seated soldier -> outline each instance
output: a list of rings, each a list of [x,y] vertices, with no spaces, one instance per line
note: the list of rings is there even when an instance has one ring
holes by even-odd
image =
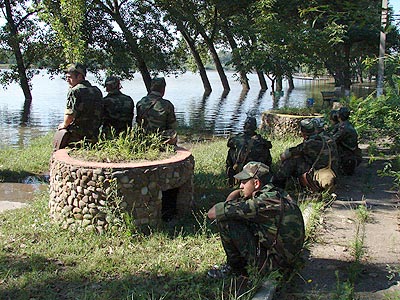
[[[272,180],[273,184],[281,188],[285,188],[288,179],[292,177],[298,179],[305,173],[309,171],[312,167],[316,170],[329,166],[330,158],[333,163],[337,159],[335,156],[335,152],[333,148],[332,141],[330,141],[323,135],[315,133],[315,125],[313,121],[309,119],[305,119],[300,122],[300,130],[304,139],[303,142],[294,147],[285,150],[285,152],[281,154],[281,164],[278,170]],[[334,169],[334,165],[332,165],[332,169]]]
[[[105,86],[108,93],[103,99],[103,105],[104,109],[103,114],[103,127],[102,131],[107,135],[105,136],[110,136],[112,128],[113,128],[115,132],[115,136],[118,136],[122,132],[133,126],[132,125],[134,114],[134,103],[131,97],[122,93],[120,90],[122,88],[119,78],[114,76],[110,76],[106,78],[104,86]]]
[[[314,123],[315,130],[315,134],[322,135],[323,138],[324,136],[325,141],[329,147],[331,152],[331,166],[335,173],[338,174],[339,162],[339,157],[336,144],[332,137],[332,136],[329,132],[325,130],[325,122],[323,118],[313,118],[312,120]]]
[[[209,277],[216,278],[223,278],[230,275],[241,276],[246,276],[253,270],[262,275],[278,270],[284,273],[291,270],[303,246],[305,233],[302,214],[295,202],[291,199],[289,195],[269,182],[269,167],[262,163],[253,161],[246,164],[241,172],[235,175],[236,179],[240,181],[240,189],[231,192],[225,202],[216,203],[208,212],[208,217],[212,220],[216,219],[221,238],[221,241],[227,257],[227,264],[220,266],[216,266],[207,272]]]
[[[337,130],[333,137],[337,145],[338,152],[339,156],[339,165],[340,169],[344,175],[351,175],[354,173],[355,167],[359,165],[362,159],[361,152],[358,146],[358,136],[357,132],[353,126],[349,121],[350,112],[347,107],[341,107],[338,112],[339,125]]]
[[[60,135],[56,134],[53,142],[55,150],[63,148],[67,146],[75,146],[76,143],[83,140],[94,143],[97,141],[102,118],[102,94],[99,88],[92,85],[89,81],[85,79],[86,75],[86,67],[80,63],[74,63],[69,65],[66,71],[66,77],[69,87],[65,112],[63,122],[59,124],[58,129],[60,133],[65,133]]]
[[[231,187],[235,184],[234,175],[240,172],[245,164],[250,161],[258,161],[270,166],[272,162],[272,158],[270,152],[272,146],[271,142],[264,139],[261,135],[256,133],[257,126],[255,117],[249,117],[245,120],[244,127],[244,132],[229,138],[227,145],[229,148],[226,160],[226,172],[228,179],[229,186]]]
[[[176,145],[177,141],[177,134],[176,132],[177,124],[174,106],[170,101],[163,98],[166,87],[166,83],[164,78],[153,78],[151,84],[150,93],[139,101],[136,106],[137,113],[136,120],[137,124],[141,126],[148,133],[152,133],[157,132],[161,133],[165,140],[165,143]]]

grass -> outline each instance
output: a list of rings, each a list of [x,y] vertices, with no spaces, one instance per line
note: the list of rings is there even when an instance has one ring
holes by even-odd
[[[144,160],[156,160],[170,157],[175,152],[173,145],[164,144],[162,135],[158,133],[146,134],[140,126],[135,126],[127,131],[121,133],[117,136],[115,135],[115,131],[112,131],[109,138],[100,137],[99,141],[97,143],[93,144],[84,141],[77,143],[80,147],[70,150],[70,156],[88,161],[105,162],[112,162],[116,163],[123,162],[128,162]]]
[[[73,231],[66,231],[50,221],[48,214],[48,191],[39,195],[33,204],[24,208],[0,214],[0,299],[147,299],[233,299],[251,299],[251,294],[240,297],[234,292],[235,281],[229,280],[221,281],[207,278],[206,272],[213,264],[225,263],[225,255],[215,226],[208,221],[205,213],[212,204],[224,200],[229,191],[225,180],[224,169],[227,150],[226,140],[216,139],[206,143],[200,142],[192,145],[191,150],[195,158],[195,200],[197,207],[193,214],[181,219],[173,226],[166,224],[159,228],[150,228],[146,234],[133,230],[110,231],[100,235],[79,230]],[[11,172],[43,173],[47,170],[51,148],[46,143],[50,144],[51,138],[45,137],[34,141],[26,153],[22,150],[15,149],[0,153],[1,161],[7,161],[2,155],[29,157],[31,149],[42,148],[39,152],[42,156],[35,164],[31,161],[24,166],[19,164],[8,166]],[[296,139],[281,141],[273,141],[273,158],[276,165],[279,154],[286,147],[293,145]]]
[[[52,152],[52,143],[53,133],[48,133],[47,135],[37,138],[29,145],[21,149],[17,149],[10,147],[0,148],[0,181],[17,182],[26,177],[32,175],[39,175],[48,172],[51,154]]]

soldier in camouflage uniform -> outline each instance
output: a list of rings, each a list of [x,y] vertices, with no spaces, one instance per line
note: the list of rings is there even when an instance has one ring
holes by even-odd
[[[292,177],[299,178],[306,172],[308,172],[313,165],[315,170],[316,170],[329,166],[329,157],[331,157],[331,166],[334,171],[336,171],[338,158],[334,143],[332,139],[325,135],[316,133],[315,124],[312,120],[308,119],[300,121],[300,127],[301,133],[304,139],[302,143],[294,147],[285,150],[285,152],[281,154],[281,165],[271,181],[278,187],[285,188],[287,180]]]
[[[86,68],[79,63],[69,65],[66,71],[66,77],[70,88],[67,95],[67,102],[64,117],[64,121],[58,127],[58,129],[67,129],[69,133],[68,141],[68,145],[85,139],[91,142],[96,142],[99,134],[99,130],[102,120],[102,94],[99,88],[90,84],[90,82],[85,79],[86,73]]]
[[[103,100],[104,111],[103,120],[103,131],[107,136],[111,136],[111,128],[114,128],[116,137],[120,133],[127,130],[127,128],[132,127],[132,123],[134,115],[134,103],[131,97],[120,92],[121,86],[119,78],[114,76],[110,76],[106,78],[105,83],[106,90],[108,93]]]
[[[256,161],[261,162],[271,167],[272,159],[270,152],[272,146],[271,142],[264,139],[261,135],[256,133],[257,126],[255,117],[249,117],[245,120],[244,127],[244,132],[229,138],[226,146],[229,148],[226,160],[226,173],[228,177],[228,183],[230,187],[233,187],[235,182],[234,175],[240,172],[245,164],[250,161]]]
[[[149,133],[159,132],[166,135],[173,135],[177,126],[176,118],[173,104],[169,100],[163,99],[166,83],[164,78],[153,78],[151,86],[150,93],[139,101],[136,106],[137,115],[136,118],[136,122],[143,127],[144,130]]]
[[[212,220],[216,220],[227,259],[227,265],[217,266],[207,272],[209,276],[215,278],[223,278],[229,274],[247,276],[250,271],[255,270],[262,274],[277,270],[284,272],[292,268],[303,246],[304,238],[304,224],[302,214],[295,202],[291,199],[289,195],[269,182],[269,167],[259,162],[250,162],[244,166],[242,171],[234,176],[240,181],[240,189],[234,191],[227,197],[226,201],[215,204],[208,212],[208,217]]]
[[[356,166],[360,164],[362,159],[361,152],[358,146],[358,135],[354,127],[349,121],[350,112],[347,107],[341,107],[338,112],[339,124],[338,129],[333,136],[333,138],[336,142],[339,155],[339,163],[340,169],[344,175],[352,175]]]

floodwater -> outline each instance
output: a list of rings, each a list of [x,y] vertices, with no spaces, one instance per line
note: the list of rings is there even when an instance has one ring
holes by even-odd
[[[174,104],[179,126],[217,135],[224,135],[241,131],[245,118],[250,114],[260,120],[262,112],[269,109],[283,106],[296,107],[301,107],[305,105],[307,98],[313,98],[317,101],[321,101],[321,90],[333,90],[333,81],[321,80],[307,80],[295,79],[295,89],[289,94],[286,80],[283,89],[284,93],[274,102],[269,88],[266,92],[260,92],[258,81],[256,74],[249,74],[251,89],[247,92],[243,92],[233,73],[226,73],[232,89],[228,94],[224,94],[218,75],[215,71],[209,71],[208,74],[213,90],[209,96],[204,96],[203,84],[198,74],[188,73],[176,77],[172,76],[166,77],[167,86],[165,97]],[[68,87],[61,74],[50,80],[44,71],[34,77],[32,83],[33,100],[30,106],[24,108],[24,97],[19,86],[14,84],[6,88],[0,88],[0,145],[10,145],[16,147],[21,147],[27,144],[32,138],[56,129],[58,124],[62,121]],[[122,92],[131,96],[136,104],[147,93],[139,73],[133,80],[122,82]],[[105,89],[97,82],[93,75],[89,73],[88,80],[99,86],[105,96]]]
[[[226,72],[230,84],[231,90],[228,94],[224,94],[218,75],[215,71],[208,71],[209,79],[213,89],[211,95],[205,96],[202,83],[198,74],[188,73],[178,76],[170,76],[166,77],[167,84],[165,98],[170,100],[174,104],[179,126],[189,128],[193,131],[200,131],[222,136],[241,131],[245,120],[248,115],[256,117],[259,123],[262,112],[272,108],[285,107],[304,107],[308,98],[314,98],[316,102],[322,101],[321,90],[333,91],[333,82],[328,80],[317,80],[295,79],[295,89],[289,93],[286,80],[283,86],[283,94],[274,100],[269,90],[261,93],[256,74],[248,74],[251,90],[243,92],[239,83],[233,73]],[[34,77],[32,83],[32,91],[33,99],[31,105],[25,106],[24,97],[19,85],[15,84],[0,89],[0,146],[24,147],[32,138],[43,135],[56,129],[58,124],[62,121],[68,86],[62,75],[56,76],[52,79],[43,71]],[[28,178],[24,183],[0,183],[0,210],[13,208],[22,206],[31,201],[37,192],[47,189],[47,185]],[[122,82],[122,92],[131,96],[136,104],[147,93],[139,73],[133,80]],[[105,96],[105,90],[91,73],[86,77],[91,83],[99,86]],[[368,93],[368,90],[359,90],[358,95]]]

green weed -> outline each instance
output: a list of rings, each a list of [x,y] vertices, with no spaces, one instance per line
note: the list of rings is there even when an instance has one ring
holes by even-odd
[[[169,157],[175,152],[172,145],[165,144],[162,135],[158,133],[145,134],[144,130],[140,126],[135,126],[120,134],[117,137],[113,131],[111,137],[107,138],[100,136],[98,142],[94,144],[84,141],[77,143],[78,148],[73,148],[70,152],[70,156],[91,161],[106,162],[128,162],[142,160],[156,160]]]

